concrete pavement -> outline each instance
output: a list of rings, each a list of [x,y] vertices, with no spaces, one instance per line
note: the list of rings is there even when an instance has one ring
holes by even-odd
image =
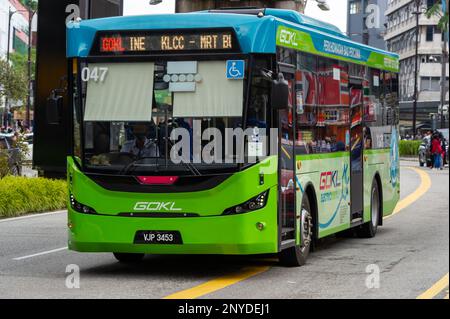
[[[187,297],[213,298],[385,298],[416,298],[441,280],[446,285],[433,297],[444,298],[448,289],[448,279],[440,280],[449,272],[449,171],[433,171],[416,167],[428,173],[432,183],[430,189],[418,200],[387,220],[374,239],[344,239],[330,238],[321,243],[317,252],[312,254],[306,266],[299,268],[285,268],[277,264],[273,256],[255,257],[211,256],[147,256],[142,263],[135,265],[118,264],[111,254],[81,254],[66,250],[66,215],[62,213],[0,221],[0,295],[4,298],[163,298],[183,291]],[[422,185],[420,175],[405,166],[419,165],[409,162],[402,162],[401,178],[402,188],[401,198],[405,198]],[[67,289],[66,282],[68,265],[77,265],[80,270],[80,289]],[[227,278],[220,281],[224,286],[217,285],[217,278]],[[379,272],[379,281],[371,279]]]

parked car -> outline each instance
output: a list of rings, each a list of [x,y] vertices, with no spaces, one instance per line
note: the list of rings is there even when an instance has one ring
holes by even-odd
[[[441,132],[445,140],[445,152],[444,165],[448,165],[449,161],[449,129],[440,129],[437,131]]]
[[[21,175],[20,152],[19,148],[13,148],[13,134],[0,134],[0,155],[7,154],[8,163],[8,167],[11,175],[15,176],[19,176]]]
[[[427,167],[431,167],[433,162],[433,160],[431,152],[431,136],[427,136],[425,137],[424,137],[420,146],[419,147],[419,163],[422,167],[426,165]],[[444,141],[445,147],[445,153],[446,155],[444,159],[444,165],[447,165],[449,162],[449,130],[447,129],[440,129],[442,130],[437,130],[444,136],[445,142]]]

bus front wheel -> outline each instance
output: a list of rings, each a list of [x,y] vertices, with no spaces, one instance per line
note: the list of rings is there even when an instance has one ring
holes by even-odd
[[[300,231],[301,244],[284,250],[279,253],[279,259],[282,265],[290,267],[296,267],[305,265],[310,252],[313,239],[314,230],[313,221],[313,217],[309,200],[308,195],[303,196],[302,205]]]
[[[381,209],[380,200],[380,192],[378,184],[376,180],[374,180],[372,185],[371,194],[371,221],[364,224],[357,229],[357,233],[358,237],[363,238],[372,238],[376,235],[379,223],[381,216],[380,207]]]
[[[130,253],[113,253],[114,256],[119,262],[124,263],[135,263],[140,261],[144,258],[144,254]]]

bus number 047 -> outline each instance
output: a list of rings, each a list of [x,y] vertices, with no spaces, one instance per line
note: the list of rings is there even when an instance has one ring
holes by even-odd
[[[83,82],[93,81],[96,82],[104,82],[105,79],[108,72],[108,68],[104,67],[95,67],[91,69],[88,67],[84,67],[82,70],[81,74],[81,78]]]

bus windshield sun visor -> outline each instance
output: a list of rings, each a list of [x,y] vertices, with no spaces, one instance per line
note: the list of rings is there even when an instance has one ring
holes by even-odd
[[[241,117],[243,112],[244,81],[242,79],[238,80],[231,80],[226,78],[227,70],[226,61],[202,61],[198,63],[198,72],[195,76],[193,82],[194,87],[190,90],[180,91],[174,91],[174,107],[173,112],[174,117]]]
[[[83,80],[88,81],[84,121],[89,122],[98,122],[127,121],[129,122],[150,120],[152,115],[154,73],[155,67],[154,63],[98,63],[94,64],[90,64],[87,71],[83,70],[83,73],[88,73]]]

